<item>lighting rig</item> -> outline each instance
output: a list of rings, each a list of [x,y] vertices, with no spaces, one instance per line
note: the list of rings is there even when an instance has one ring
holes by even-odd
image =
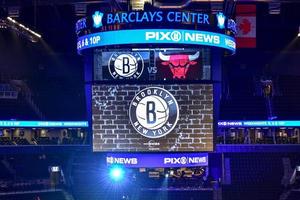
[[[8,14],[3,10],[1,10],[0,13],[0,30],[3,29],[7,29],[11,30],[15,32],[22,37],[26,38],[27,39],[32,42],[37,42],[41,39],[41,35],[37,33],[28,27],[17,21],[11,17],[6,15]]]

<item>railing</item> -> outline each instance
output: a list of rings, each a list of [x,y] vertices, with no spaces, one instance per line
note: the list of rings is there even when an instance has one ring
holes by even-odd
[[[13,88],[10,84],[0,84],[0,99],[17,99],[18,97],[18,91]]]

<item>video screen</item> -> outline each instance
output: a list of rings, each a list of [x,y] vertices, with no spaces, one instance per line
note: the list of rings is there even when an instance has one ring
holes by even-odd
[[[98,81],[121,80],[139,80],[146,81],[148,80],[165,81],[176,80],[174,81],[187,80],[210,80],[210,53],[208,49],[187,49],[181,50],[167,49],[152,49],[154,50],[142,51],[143,50],[137,51],[123,50],[105,51],[95,53],[94,74],[94,80]]]
[[[97,151],[136,152],[140,151],[147,152],[174,151],[172,152],[201,151],[213,151],[213,89],[212,84],[172,84],[163,85],[159,84],[135,85],[122,85],[94,84],[92,90],[93,151]]]

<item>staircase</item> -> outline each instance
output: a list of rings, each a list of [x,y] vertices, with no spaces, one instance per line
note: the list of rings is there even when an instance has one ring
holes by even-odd
[[[32,97],[32,93],[30,88],[29,87],[23,80],[13,80],[9,82],[16,88],[22,89],[21,90],[21,94],[24,98],[27,103],[33,110],[36,114],[41,120],[44,120],[45,118],[44,114],[43,114],[35,102]]]

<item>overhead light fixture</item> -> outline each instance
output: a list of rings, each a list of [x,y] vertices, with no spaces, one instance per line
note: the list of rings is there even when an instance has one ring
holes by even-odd
[[[144,10],[144,5],[147,3],[152,4],[152,1],[150,0],[131,0],[130,3],[133,11],[134,10]]]
[[[269,5],[269,14],[280,14],[281,10],[281,3],[279,2],[274,1],[276,2],[270,2]]]
[[[174,171],[172,170],[170,170],[170,175],[173,176],[174,175]]]
[[[9,27],[10,28],[14,30],[22,35],[28,39],[33,42],[37,42],[41,37],[41,35],[32,30],[24,25],[18,22],[12,18],[11,17],[7,17],[7,23]]]
[[[211,4],[211,12],[212,14],[216,14],[223,11],[223,2],[211,2],[210,6]]]
[[[79,17],[83,17],[86,16],[87,10],[87,4],[85,3],[76,3],[75,6],[75,15]]]
[[[18,18],[20,13],[20,7],[16,6],[11,6],[13,7],[8,7],[8,16],[16,18]]]
[[[5,20],[1,19],[0,20],[0,29],[7,29],[7,24]]]

